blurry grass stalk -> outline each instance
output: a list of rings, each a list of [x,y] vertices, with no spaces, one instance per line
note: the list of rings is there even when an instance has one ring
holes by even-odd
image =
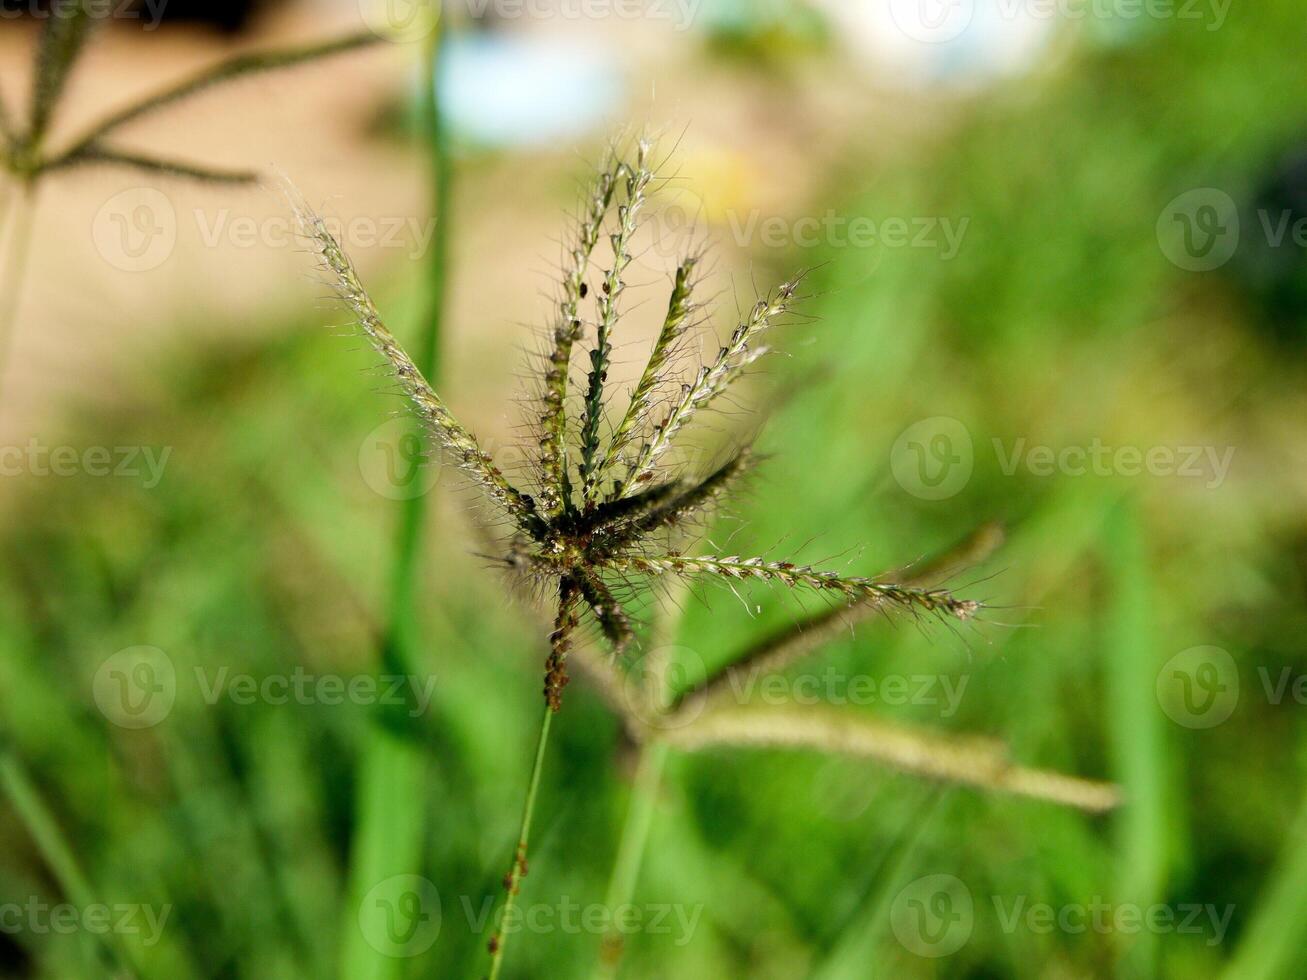
[[[18,312],[25,283],[27,266],[30,255],[37,191],[33,184],[6,187],[0,206],[0,401],[3,401],[3,380],[9,357]]]
[[[84,911],[97,903],[95,893],[58,825],[18,758],[9,751],[0,749],[0,788],[9,798],[14,810],[67,899]],[[139,976],[140,968],[116,931],[82,930],[99,937],[100,948],[116,968],[116,975]]]
[[[381,782],[364,779],[358,796],[358,823],[353,845],[350,894],[356,904],[374,884],[392,875],[413,872],[425,830],[426,796],[419,792],[427,756],[417,741],[376,719],[363,751],[365,772],[388,774]],[[448,135],[439,111],[437,91],[439,65],[445,35],[444,16],[422,47],[421,96],[422,131],[430,164],[430,188],[436,227],[425,266],[426,318],[413,348],[415,362],[427,378],[438,384],[441,341],[448,276],[447,268],[453,176]],[[381,652],[381,671],[397,675],[409,674],[418,644],[415,602],[420,548],[428,507],[428,494],[413,495],[402,504],[390,580],[389,606]],[[365,943],[349,909],[342,976],[381,977],[397,975],[402,961],[381,954]],[[426,428],[415,420],[412,431],[426,449],[429,444]],[[382,909],[359,910],[359,915],[383,915]]]
[[[664,741],[640,744],[636,773],[626,818],[624,822],[606,896],[605,908],[610,911],[610,922],[613,911],[630,903],[634,895],[670,748]],[[624,946],[624,935],[616,929],[610,929],[603,939],[597,976],[603,978],[616,978]]]
[[[1115,776],[1129,802],[1119,813],[1116,826],[1119,861],[1119,901],[1146,908],[1165,898],[1170,855],[1168,840],[1172,837],[1165,797],[1167,781],[1165,729],[1155,694],[1158,665],[1152,640],[1154,600],[1150,586],[1146,545],[1135,502],[1129,498],[1122,499],[1108,525],[1107,544],[1114,595],[1107,616],[1107,695]],[[1146,930],[1128,940],[1119,953],[1118,976],[1126,978],[1156,975],[1157,935]]]
[[[1284,852],[1256,908],[1256,912],[1244,933],[1234,956],[1223,974],[1223,980],[1274,980],[1301,975],[1302,952],[1307,940],[1307,917],[1302,912],[1307,906],[1307,795],[1304,796],[1299,812],[1284,839]]]
[[[631,902],[635,892],[669,753],[666,742],[639,740],[637,744],[636,774],[606,894],[606,907],[610,912]],[[650,655],[667,644],[675,642],[681,626],[685,583],[677,581],[656,614],[652,629]],[[603,936],[597,977],[616,978],[626,939],[620,930],[611,929]],[[660,657],[648,672],[649,696],[664,711],[672,705],[675,692],[668,689],[666,657]]]

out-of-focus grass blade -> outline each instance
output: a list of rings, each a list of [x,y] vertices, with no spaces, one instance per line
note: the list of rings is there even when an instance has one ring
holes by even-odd
[[[826,956],[815,964],[809,975],[809,980],[861,980],[873,974],[867,966],[878,962],[875,952],[890,920],[890,908],[895,886],[901,884],[925,830],[943,797],[943,793],[933,788],[886,854],[867,877],[863,901],[842,926]]]
[[[1122,786],[1127,802],[1118,815],[1116,828],[1119,857],[1118,901],[1146,908],[1163,898],[1169,862],[1167,838],[1165,739],[1164,721],[1155,697],[1158,664],[1153,649],[1152,595],[1143,532],[1131,497],[1123,499],[1108,523],[1105,540],[1107,568],[1112,588],[1106,623],[1107,710],[1115,781]],[[1124,977],[1155,976],[1156,936],[1142,931],[1123,947],[1117,973]]]
[[[1305,798],[1298,816],[1286,837],[1285,849],[1271,881],[1258,905],[1258,911],[1241,941],[1233,961],[1223,975],[1224,980],[1281,980],[1302,975],[1303,950],[1307,942],[1307,860],[1307,798]]]
[[[363,930],[385,926],[379,919],[370,928],[366,923],[385,914],[380,907],[359,908],[368,890],[392,875],[417,873],[423,845],[427,796],[422,790],[426,766],[422,744],[378,724],[370,735],[361,756],[362,773],[357,801],[358,825],[354,835],[349,906],[344,910],[346,937],[340,975],[349,980],[396,976],[402,961],[383,954],[367,944]],[[439,385],[440,352],[447,283],[447,264],[453,175],[447,133],[440,117],[436,86],[439,57],[447,31],[442,23],[429,37],[423,50],[422,109],[431,169],[433,208],[438,222],[426,268],[429,306],[423,328],[413,349],[416,363],[431,383]],[[384,668],[401,674],[413,661],[412,653],[418,648],[414,617],[419,552],[429,501],[424,494],[405,500],[396,549],[391,588],[388,639],[382,654]]]
[[[355,851],[351,864],[353,878],[348,904],[342,911],[344,947],[339,975],[347,980],[376,980],[397,976],[404,961],[384,954],[366,941],[369,935],[386,935],[385,909],[378,903],[367,905],[364,900],[370,890],[391,876],[416,873],[421,855],[424,799],[422,788],[424,766],[423,749],[406,737],[377,727],[360,762],[361,776],[356,808],[360,816],[353,843]]]
[[[68,899],[83,911],[96,904],[95,893],[62,832],[18,758],[8,750],[0,749],[0,784],[17,814],[36,844],[41,855]],[[139,971],[129,951],[120,944],[113,930],[99,934],[108,961],[139,975]]]

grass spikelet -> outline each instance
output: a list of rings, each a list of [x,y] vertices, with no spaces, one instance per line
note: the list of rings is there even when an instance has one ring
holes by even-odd
[[[662,326],[641,376],[632,394],[627,411],[615,429],[602,465],[605,470],[611,468],[622,456],[636,431],[651,411],[654,393],[660,383],[666,379],[672,357],[678,343],[690,325],[693,310],[692,297],[694,282],[693,277],[699,258],[691,256],[682,261],[676,272],[666,315]]]
[[[628,615],[599,576],[592,573],[585,573],[580,577],[579,586],[582,596],[594,615],[615,656],[623,655],[634,639],[634,632]]]
[[[624,481],[624,492],[631,493],[649,478],[657,461],[671,446],[678,433],[693,417],[699,409],[706,407],[726,390],[749,366],[769,350],[753,343],[776,319],[789,311],[799,282],[797,278],[780,286],[774,295],[757,301],[746,318],[735,328],[727,345],[721,348],[715,362],[701,369],[693,382],[684,386],[680,397],[643,446]]]
[[[792,589],[803,588],[838,594],[850,602],[870,598],[921,611],[946,614],[960,620],[971,620],[982,606],[976,601],[958,599],[947,590],[918,588],[877,581],[870,578],[841,576],[836,572],[785,561],[770,561],[760,557],[667,555],[651,557],[632,555],[619,560],[617,566],[623,570],[642,574],[659,575],[672,574],[692,576],[706,574],[739,581],[753,580],[780,584]]]
[[[552,331],[552,345],[546,365],[543,412],[540,421],[543,437],[541,445],[541,465],[545,480],[540,495],[544,512],[554,515],[571,503],[566,461],[567,453],[565,404],[572,350],[581,334],[582,326],[579,316],[580,303],[587,290],[585,278],[623,168],[613,155],[605,162],[587,195],[579,221],[578,240],[569,255],[563,278],[557,321]]]
[[[619,303],[626,284],[622,276],[631,261],[631,245],[654,173],[649,169],[650,141],[642,140],[638,143],[635,163],[622,169],[625,199],[618,209],[618,228],[610,237],[613,259],[596,299],[598,313],[595,345],[590,353],[591,367],[589,371],[581,436],[581,458],[580,473],[583,497],[587,509],[593,509],[603,476],[603,461],[599,455],[599,428],[603,417],[605,388],[612,355],[611,336],[619,315]]]
[[[753,454],[746,448],[735,454],[724,464],[697,483],[687,487],[679,486],[677,493],[644,510],[616,531],[616,543],[622,544],[632,540],[644,539],[663,529],[678,526],[691,519],[706,515],[718,501],[732,490],[736,482],[752,466]],[[640,498],[625,498],[632,501]]]
[[[340,296],[373,346],[389,364],[403,389],[439,444],[447,450],[464,473],[523,530],[534,529],[539,523],[532,498],[515,489],[470,432],[460,423],[426,381],[419,370],[386,327],[350,260],[320,217],[292,197],[292,202],[305,235],[313,245]]]

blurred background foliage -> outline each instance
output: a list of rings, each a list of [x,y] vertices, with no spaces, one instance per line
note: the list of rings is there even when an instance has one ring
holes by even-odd
[[[722,316],[797,266],[811,267],[812,322],[793,326],[755,391],[773,405],[758,447],[775,456],[715,535],[741,553],[807,541],[811,559],[848,549],[858,571],[889,570],[946,546],[986,519],[1005,521],[1010,542],[995,560],[957,583],[996,606],[974,632],[874,623],[832,646],[819,663],[878,677],[927,674],[967,681],[955,716],[927,703],[846,708],[906,723],[999,737],[1020,762],[1121,781],[1132,805],[1105,819],[923,782],[859,761],[805,752],[725,751],[670,757],[635,898],[704,908],[689,943],[636,934],[622,964],[628,977],[1289,977],[1299,975],[1307,886],[1302,826],[1303,704],[1269,699],[1261,677],[1307,673],[1303,595],[1306,552],[1303,250],[1258,249],[1257,207],[1302,207],[1305,147],[1299,9],[1287,0],[1234,7],[1217,31],[1176,19],[1069,30],[1022,71],[902,94],[930,112],[917,137],[886,144],[873,132],[833,128],[790,215],[966,217],[964,246],[948,261],[935,248],[749,248],[722,276]],[[66,407],[56,430],[70,446],[172,446],[164,480],[5,477],[0,602],[0,744],[7,768],[30,776],[97,900],[174,906],[161,942],[147,948],[128,935],[114,952],[89,935],[0,935],[0,969],[13,976],[102,976],[116,964],[148,976],[474,976],[484,969],[483,939],[468,921],[498,889],[516,824],[539,702],[543,620],[472,553],[482,547],[450,478],[437,488],[421,563],[420,650],[408,669],[437,678],[432,708],[400,732],[422,752],[421,777],[386,783],[400,811],[422,814],[417,870],[440,888],[444,919],[437,943],[413,960],[389,960],[358,945],[348,874],[366,732],[389,721],[365,706],[204,704],[191,672],[353,674],[375,668],[397,503],[371,491],[358,449],[400,407],[361,366],[357,345],[323,331],[324,312],[268,302],[276,328],[201,342],[181,316],[109,403]],[[599,699],[578,680],[556,727],[523,902],[602,902],[628,800],[633,750]],[[677,37],[678,59],[743,86],[785,87],[829,58],[840,28],[819,5],[720,5],[700,29]],[[1006,475],[991,445],[1032,444],[1236,447],[1230,476],[1216,488],[1183,478]],[[1226,936],[1004,930],[991,895],[1012,902],[1234,905]],[[479,340],[480,323],[453,322],[445,372],[451,403],[498,420],[526,334],[498,314],[491,284],[479,306],[496,335]],[[1158,247],[1157,216],[1178,193],[1210,185],[1236,198],[1247,234],[1233,262],[1206,274],[1178,269]],[[167,650],[180,676],[176,706],[164,723],[139,732],[105,724],[90,682],[109,653],[142,643]],[[975,930],[960,950],[936,961],[907,951],[890,928],[890,903],[907,883],[928,873],[958,876],[975,896]],[[1153,693],[1161,665],[1193,645],[1218,645],[1235,658],[1242,696],[1229,721],[1205,731],[1174,724]],[[971,481],[945,501],[918,500],[893,480],[890,449],[907,424],[942,415],[962,421],[977,449]],[[706,588],[681,621],[677,641],[711,666],[797,611],[790,597]],[[569,152],[490,145],[477,132],[463,134],[454,235],[477,233],[488,174],[512,173],[514,154],[556,153],[558,181],[518,180],[515,190],[564,213],[579,166]],[[0,803],[0,895],[66,900],[70,885],[13,800]],[[514,938],[509,976],[590,976],[600,938],[556,932]],[[738,192],[727,175],[749,170],[747,134],[699,184],[692,155],[675,169],[704,205],[709,242],[732,235],[716,204]],[[379,270],[381,303],[400,336],[416,335],[424,306],[413,268]],[[725,416],[715,436],[745,435],[752,421]],[[823,86],[863,84],[832,70]]]

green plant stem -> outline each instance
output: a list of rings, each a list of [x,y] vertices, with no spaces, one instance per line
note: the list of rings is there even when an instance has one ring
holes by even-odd
[[[84,910],[96,903],[94,891],[58,825],[18,758],[10,751],[0,750],[0,788],[9,799],[18,818],[29,834],[67,899]],[[111,931],[101,936],[102,949],[119,970],[127,970],[132,976],[140,973],[129,952],[120,945],[121,939]]]
[[[8,360],[28,265],[36,204],[36,188],[32,185],[26,185],[10,193],[11,203],[4,214],[10,220],[0,223],[0,248],[3,252],[3,267],[0,271],[0,401],[3,397],[3,379]]]
[[[429,150],[430,167],[429,178],[436,225],[424,271],[428,306],[425,331],[420,334],[414,348],[414,362],[432,386],[439,386],[441,341],[448,284],[448,262],[454,177],[448,135],[439,109],[437,83],[445,30],[443,16],[424,49],[422,117]],[[417,554],[427,512],[426,495],[418,495],[406,501],[401,515],[392,574],[390,624],[402,643],[411,626],[415,600]],[[420,430],[417,435],[425,441],[426,433]]]
[[[526,872],[528,842],[554,711],[547,703],[544,708],[535,757],[522,816],[521,827],[510,871],[505,879],[506,897],[496,932],[490,943],[492,960],[488,980],[497,980],[502,967],[507,938],[506,926],[518,892],[521,879]]]
[[[611,918],[615,910],[631,902],[637,883],[669,750],[665,743],[654,741],[640,746],[635,780],[606,896],[606,907]],[[613,978],[617,976],[621,956],[624,950],[624,939],[620,932],[610,930],[604,937],[597,978]]]
[[[374,884],[391,874],[414,872],[426,826],[424,794],[412,791],[423,783],[426,761],[425,752],[416,742],[379,723],[372,728],[364,752],[364,771],[387,774],[380,783],[366,779],[360,791],[351,894],[358,899]],[[447,265],[453,171],[436,95],[436,72],[444,34],[443,19],[423,50],[423,79],[422,112],[426,150],[430,163],[431,208],[437,223],[425,269],[427,316],[413,349],[415,363],[431,383],[438,384],[442,330],[448,278]],[[381,651],[382,671],[398,674],[409,672],[419,640],[416,623],[418,562],[428,506],[428,495],[420,494],[404,501],[399,518],[389,582],[389,599]],[[358,928],[349,929],[346,942],[345,975],[357,978],[383,978],[397,975],[402,961],[382,956],[363,942]],[[417,436],[426,443],[427,433],[418,426]]]

